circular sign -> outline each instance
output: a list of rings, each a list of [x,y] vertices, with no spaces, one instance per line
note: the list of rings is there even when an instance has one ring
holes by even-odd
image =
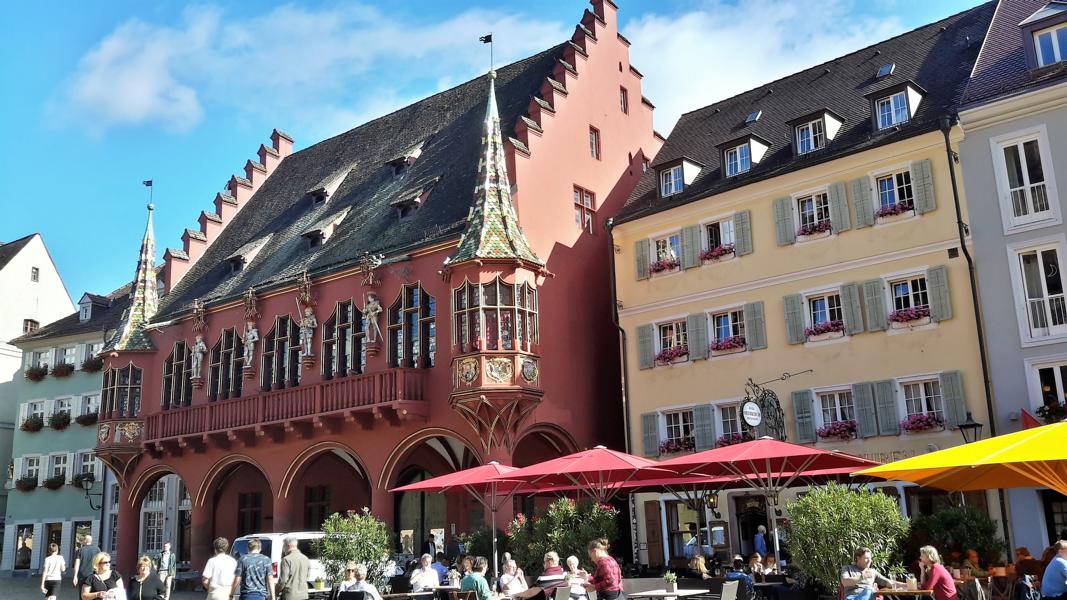
[[[753,401],[746,401],[741,407],[742,418],[746,424],[752,427],[757,427],[762,423],[763,417],[762,412],[758,404]]]

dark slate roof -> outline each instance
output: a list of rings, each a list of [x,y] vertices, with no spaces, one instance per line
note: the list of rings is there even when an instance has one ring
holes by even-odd
[[[325,271],[353,264],[365,252],[395,255],[461,235],[474,198],[489,83],[487,76],[482,76],[287,156],[161,304],[154,321],[169,319],[190,308],[194,299],[210,301],[237,297],[252,286],[266,287],[290,281],[304,271]],[[514,123],[525,112],[563,52],[563,44],[497,70],[496,87],[504,137],[514,135]],[[348,209],[348,213],[325,244],[309,251],[301,234],[312,224]],[[411,218],[399,222],[393,201],[416,191],[435,178],[439,178],[425,202]],[[246,245],[268,236],[269,240],[253,261],[235,275],[226,259]],[[348,169],[343,181],[326,203],[315,206],[307,195],[342,168]],[[387,164],[421,144],[421,156],[398,177]]]
[[[120,324],[123,313],[130,305],[129,284],[105,296],[90,293],[93,303],[90,319],[84,322],[80,321],[80,310],[42,327],[31,333],[25,334],[11,341],[12,344],[30,343],[50,339],[97,332],[101,334],[101,340],[105,339],[105,332],[110,336]]]
[[[1067,10],[1067,3],[1051,3],[1047,0],[1002,0],[994,18],[987,37],[962,101],[964,108],[983,104],[1005,97],[1024,93],[1067,80],[1067,62],[1062,62],[1032,71],[1028,70],[1020,24],[1032,16],[1039,20],[1055,15],[1059,11],[1050,9]]]
[[[35,233],[7,243],[0,243],[0,269],[4,268],[10,260],[22,250],[36,234]]]
[[[938,129],[940,116],[955,112],[995,8],[995,2],[988,2],[977,7],[683,115],[655,159],[656,166],[686,158],[704,166],[695,180],[681,193],[662,200],[658,197],[656,169],[648,169],[616,220],[624,222],[669,209],[708,196]],[[869,95],[911,81],[927,92],[912,120],[896,128],[880,132],[874,131]],[[835,139],[825,148],[797,158],[793,150],[793,121],[825,108],[845,120]],[[747,173],[726,179],[722,176],[720,145],[752,134],[771,143],[766,156]],[[878,68],[892,62],[896,66],[892,75],[876,78]],[[763,111],[758,121],[745,125],[746,116],[756,110]]]

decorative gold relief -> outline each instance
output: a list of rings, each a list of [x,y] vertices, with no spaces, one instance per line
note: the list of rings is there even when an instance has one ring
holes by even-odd
[[[457,369],[460,381],[465,384],[470,385],[477,379],[479,370],[478,359],[474,358],[465,358],[458,361]]]
[[[107,442],[111,434],[111,428],[110,424],[104,423],[99,426],[98,431],[98,440],[102,443]]]
[[[510,358],[492,358],[487,361],[486,368],[486,373],[491,380],[500,383],[507,383],[511,381],[513,373],[513,364]]]
[[[521,374],[524,380],[529,383],[533,383],[536,381],[538,374],[538,365],[534,360],[528,359],[524,359],[521,368]]]

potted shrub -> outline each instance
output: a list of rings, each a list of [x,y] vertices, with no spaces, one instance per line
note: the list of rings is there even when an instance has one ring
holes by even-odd
[[[936,414],[930,413],[913,414],[900,422],[900,427],[904,430],[912,433],[944,428],[944,420]]]
[[[1056,423],[1067,418],[1067,404],[1062,404],[1054,402],[1044,405],[1036,410],[1036,414],[1048,424]]]
[[[95,373],[101,371],[103,367],[103,360],[99,357],[91,356],[84,360],[81,365],[82,370],[87,373]]]
[[[95,476],[91,473],[80,472],[73,475],[72,480],[72,484],[79,489],[84,489],[91,488],[92,484],[95,483]]]
[[[734,244],[723,244],[702,252],[701,251],[700,258],[703,261],[717,261],[723,258],[734,254]]]
[[[677,592],[677,575],[671,571],[667,571],[663,577],[665,585],[665,591],[668,593],[673,593]]]
[[[42,365],[40,366],[31,366],[24,371],[25,378],[33,382],[38,382],[44,379],[48,372],[47,366]]]
[[[38,481],[36,477],[30,477],[21,477],[15,481],[15,487],[19,490],[25,492],[32,491],[36,489],[38,485]]]
[[[695,440],[691,437],[684,437],[677,440],[667,440],[660,443],[659,448],[659,454],[662,455],[695,450]]]
[[[839,337],[843,336],[844,328],[844,324],[842,320],[834,320],[816,324],[805,329],[805,334],[809,341],[817,341]]]
[[[53,366],[51,371],[53,376],[58,377],[66,377],[70,375],[74,372],[74,365],[67,363],[59,363]]]
[[[728,337],[712,342],[709,346],[710,352],[714,355],[720,355],[734,353],[744,351],[746,347],[746,338],[742,335]]]
[[[66,483],[65,476],[61,475],[50,477],[43,481],[43,485],[47,488],[52,490],[56,490],[62,487]]]
[[[983,511],[973,506],[956,506],[941,509],[931,514],[918,516],[913,521],[905,549],[916,553],[922,545],[935,545],[939,550],[943,548],[946,555],[954,551],[962,553],[969,549],[976,549],[983,563],[996,564],[1003,560],[1007,545],[997,534],[997,524]]]
[[[537,573],[543,566],[543,555],[549,551],[555,551],[561,556],[583,556],[590,539],[606,538],[610,541],[617,541],[619,513],[614,507],[584,500],[579,502],[565,497],[551,503],[547,508],[538,510],[534,516],[528,519],[524,514],[518,513],[505,529],[514,558],[520,567],[527,573]]]
[[[71,421],[70,413],[67,411],[57,411],[50,416],[48,421],[50,428],[57,430],[64,430],[70,425]]]
[[[661,350],[657,355],[655,359],[658,364],[668,365],[676,361],[681,358],[688,356],[688,348],[685,344],[678,346],[674,346]]]
[[[858,426],[856,420],[845,420],[841,421],[836,421],[818,429],[816,433],[820,439],[827,439],[850,440],[856,437]]]
[[[908,308],[893,311],[888,315],[888,319],[891,324],[891,327],[895,328],[908,327],[913,326],[915,321],[924,321],[923,325],[930,322],[930,310],[928,306],[920,306],[916,307]]]
[[[94,425],[98,422],[99,416],[98,412],[92,412],[90,413],[86,413],[78,416],[74,419],[77,424],[84,426],[89,426]]]
[[[380,588],[387,583],[387,558],[393,547],[392,538],[385,523],[370,513],[369,509],[365,507],[359,512],[352,509],[342,512],[337,512],[328,517],[321,528],[324,535],[318,542],[318,553],[324,569],[324,576],[334,583],[340,582],[343,576],[344,568],[348,561],[354,561],[365,564],[368,570],[367,580]]]
[[[656,274],[676,270],[680,265],[678,258],[670,258],[668,259],[658,260],[650,263],[650,274]]]
[[[21,430],[27,432],[37,432],[44,428],[44,422],[42,417],[38,415],[29,415],[22,423],[20,427]]]
[[[812,237],[816,236],[829,235],[831,231],[831,220],[827,219],[808,225],[801,226],[797,231],[797,237]]]

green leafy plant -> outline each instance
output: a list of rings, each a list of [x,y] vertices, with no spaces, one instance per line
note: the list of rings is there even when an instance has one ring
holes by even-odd
[[[907,533],[909,524],[906,518],[901,515],[897,501],[887,495],[867,490],[853,491],[838,483],[813,488],[808,494],[786,505],[791,518],[788,526],[790,550],[794,562],[824,588],[835,595],[840,583],[839,574],[842,566],[852,563],[854,550],[862,546],[871,549],[874,567],[887,571],[901,541]]]
[[[82,363],[81,367],[84,372],[89,373],[95,373],[101,371],[103,367],[103,360],[98,357],[92,356],[85,359]]]
[[[43,485],[47,488],[52,490],[56,490],[62,487],[66,483],[65,476],[61,475],[50,477],[43,481]]]
[[[373,516],[365,506],[360,512],[351,509],[343,513],[334,513],[321,525],[324,536],[318,543],[319,556],[324,568],[326,578],[335,583],[341,581],[346,563],[352,561],[364,564],[367,568],[367,580],[379,587],[384,586],[387,578],[386,567],[392,547],[391,541],[392,537],[384,522]]]
[[[63,430],[70,426],[71,420],[70,412],[64,411],[58,411],[51,414],[48,421],[51,428],[57,430]]]
[[[52,372],[53,376],[58,377],[66,377],[70,375],[74,372],[74,365],[67,363],[58,363],[52,368]]]
[[[38,481],[37,477],[26,476],[20,478],[15,481],[15,486],[19,491],[27,492],[35,490],[38,486]]]
[[[44,419],[39,415],[30,415],[24,420],[20,426],[20,429],[25,432],[37,432],[44,428]]]
[[[94,425],[98,422],[99,416],[98,412],[93,412],[89,413],[86,413],[78,416],[74,419],[79,425],[86,426]]]
[[[663,578],[666,583],[676,583],[678,578],[676,574],[672,571],[668,571],[664,574]]]
[[[455,534],[455,540],[461,544],[466,555],[483,556],[492,561],[492,540],[491,529],[487,527],[481,527],[468,532]],[[502,531],[497,529],[497,546],[498,554],[501,558],[505,552],[511,552],[510,538]]]
[[[953,552],[964,554],[970,549],[976,550],[984,563],[989,564],[1002,561],[1007,547],[1006,543],[997,536],[997,525],[985,512],[973,506],[957,506],[943,509],[929,515],[922,515],[914,519],[906,546],[910,553],[917,553],[919,548],[925,545],[931,545],[937,548],[943,556]]]
[[[47,376],[48,372],[47,366],[32,366],[25,369],[24,376],[29,380],[33,382],[38,382],[42,380]]]
[[[578,502],[564,498],[555,501],[546,508],[528,519],[520,512],[507,527],[505,533],[510,539],[510,545],[513,557],[526,574],[541,573],[543,555],[549,551],[556,551],[562,559],[571,555],[585,557],[588,541],[599,538],[613,540],[617,537],[618,527],[617,523],[618,511],[613,507],[586,501]]]

